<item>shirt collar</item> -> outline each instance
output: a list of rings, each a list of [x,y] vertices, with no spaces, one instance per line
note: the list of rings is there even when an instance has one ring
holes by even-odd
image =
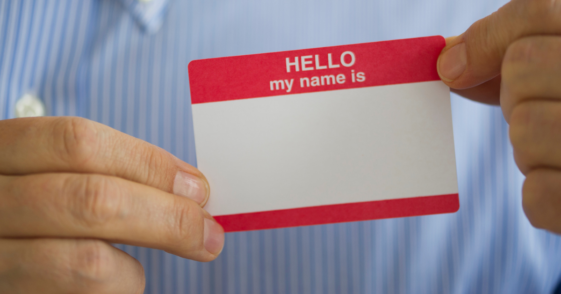
[[[158,31],[162,24],[166,13],[169,0],[119,0],[144,32],[149,33],[154,33]]]

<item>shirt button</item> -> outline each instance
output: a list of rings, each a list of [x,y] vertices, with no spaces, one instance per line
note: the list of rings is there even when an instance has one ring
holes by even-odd
[[[20,98],[16,103],[15,108],[15,116],[18,118],[26,117],[30,117],[45,116],[45,107],[43,103],[40,99],[33,95],[29,94],[26,94]]]

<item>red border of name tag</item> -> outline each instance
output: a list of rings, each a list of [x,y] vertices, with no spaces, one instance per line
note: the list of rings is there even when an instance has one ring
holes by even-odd
[[[459,199],[458,194],[407,198],[342,204],[320,206],[248,213],[218,216],[213,216],[223,227],[226,232],[257,230],[335,223],[415,216],[456,212],[459,208]]]
[[[445,44],[444,38],[440,36],[338,46],[240,56],[195,60],[191,61],[188,66],[192,104],[215,102],[262,97],[365,87],[440,80],[436,67],[438,57]],[[291,92],[270,89],[270,80],[294,79],[296,84],[303,77],[331,75],[337,76],[340,72],[346,74],[347,78],[344,84],[334,84],[302,88],[294,86]],[[368,63],[358,62],[351,67],[345,67],[340,60],[340,56],[347,51],[353,52],[356,60],[368,60]],[[328,67],[330,53],[335,68],[304,70],[301,57],[312,56],[305,61],[312,62],[307,68],[314,67],[317,54],[320,67]],[[350,78],[351,70],[357,72],[364,72],[368,78],[363,82],[352,82]],[[291,72],[287,73],[286,58],[293,63],[297,57],[299,64],[299,72],[294,66],[290,67]],[[344,56],[350,64],[350,56]]]
[[[440,80],[436,68],[437,59],[445,44],[444,38],[440,36],[348,45],[270,53],[198,60],[189,63],[190,88],[192,104],[206,103],[313,92]],[[226,232],[268,229],[356,221],[425,215],[456,212],[459,208],[459,194],[429,195],[418,197],[319,206],[215,216],[216,220],[223,226]],[[336,75],[344,72],[347,78],[346,83],[333,83],[316,87],[293,87],[290,92],[272,89],[271,80],[293,79],[296,83],[303,77],[318,75]],[[345,67],[342,63],[352,63],[352,58],[348,55],[341,61],[340,56],[349,51],[353,52],[355,60],[369,60],[369,63],[358,63],[350,67]],[[364,72],[368,78],[365,82],[350,81],[351,70],[355,73]],[[298,71],[295,65],[290,66],[290,72],[287,72],[287,60],[293,64],[298,60]],[[303,70],[302,62],[313,62],[304,66],[313,70]]]

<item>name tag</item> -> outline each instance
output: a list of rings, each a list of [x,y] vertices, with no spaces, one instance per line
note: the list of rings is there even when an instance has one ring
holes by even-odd
[[[441,36],[420,38],[198,60],[189,63],[189,72],[195,141],[198,167],[207,177],[211,186],[211,196],[206,208],[228,232],[335,223],[456,212],[459,208],[449,89],[439,78],[436,68],[437,59],[446,42]]]

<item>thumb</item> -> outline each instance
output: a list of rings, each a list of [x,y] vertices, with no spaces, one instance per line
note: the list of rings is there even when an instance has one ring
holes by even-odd
[[[536,34],[552,34],[561,32],[561,19],[555,15],[561,10],[561,1],[537,0],[533,1],[523,0],[513,0],[491,15],[476,22],[465,32],[460,36],[448,38],[446,46],[439,57],[437,66],[440,77],[447,85],[454,89],[465,89],[474,87],[491,80],[500,75],[502,60],[510,44],[523,37]]]

